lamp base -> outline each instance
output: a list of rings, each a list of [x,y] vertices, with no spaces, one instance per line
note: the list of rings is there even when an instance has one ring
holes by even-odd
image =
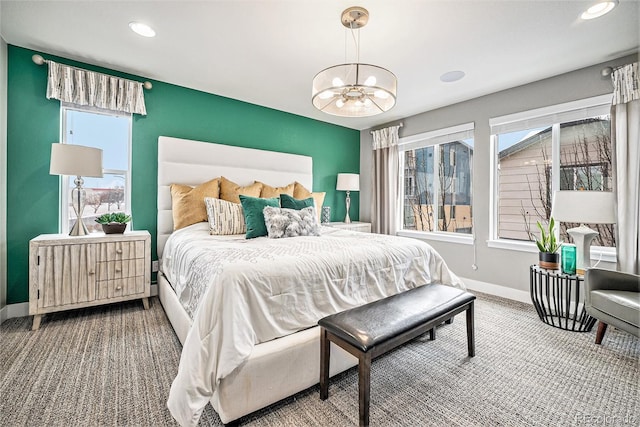
[[[567,230],[568,234],[572,237],[576,246],[576,274],[580,275],[584,275],[586,269],[591,267],[590,246],[592,241],[599,233],[582,224],[581,226]]]
[[[345,198],[346,206],[346,214],[345,221],[343,221],[347,224],[351,223],[349,212],[350,206],[350,192],[348,189],[346,192],[346,200]]]
[[[87,228],[86,227],[82,218],[77,218],[77,219],[71,230],[69,234],[71,236],[81,236],[88,235],[89,233]]]

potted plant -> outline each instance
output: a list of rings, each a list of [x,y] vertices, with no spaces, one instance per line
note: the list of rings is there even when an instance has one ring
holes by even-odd
[[[558,252],[563,243],[556,241],[555,230],[555,222],[552,216],[548,222],[548,227],[546,230],[538,220],[537,225],[541,233],[541,240],[536,239],[536,244],[539,250],[539,265],[541,268],[555,270],[559,269],[559,256]]]
[[[95,219],[96,222],[102,225],[102,228],[105,234],[121,234],[125,231],[127,224],[131,219],[131,216],[121,212],[116,213],[107,213],[102,215]]]

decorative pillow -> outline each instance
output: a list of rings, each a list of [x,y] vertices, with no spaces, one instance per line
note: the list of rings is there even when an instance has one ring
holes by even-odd
[[[294,190],[293,197],[297,199],[304,199],[312,196],[312,193],[308,190],[303,185],[296,181],[295,183],[294,181]]]
[[[246,233],[246,228],[242,206],[238,204],[215,198],[206,197],[204,200],[206,207],[211,235],[227,235],[242,234]]]
[[[219,198],[219,188],[220,178],[214,179],[194,187],[188,185],[176,184],[172,184],[170,187],[172,199],[172,210],[174,231],[196,223],[207,221],[207,213],[204,201],[205,197]]]
[[[308,190],[301,184],[296,181],[294,184],[294,192],[293,197],[296,199],[306,199],[312,196],[315,202],[316,213],[319,223],[320,221],[320,215],[326,192],[315,192],[313,193]]]
[[[294,209],[295,210],[300,210],[307,207],[313,207],[315,202],[312,196],[306,199],[300,200],[294,198],[286,194],[280,194],[280,204],[282,208]]]
[[[264,218],[269,238],[281,238],[303,236],[319,236],[319,229],[314,207],[312,206],[297,210],[284,208],[264,207]]]
[[[259,197],[263,183],[256,182],[248,186],[243,187],[221,176],[220,181],[220,199],[235,203],[240,203],[239,195],[244,195],[254,197]]]
[[[293,197],[295,183],[292,183],[284,187],[273,187],[263,183],[256,181],[256,183],[262,184],[262,187],[260,197],[263,198],[268,198],[279,197],[280,194],[286,194]]]
[[[239,198],[242,205],[246,227],[246,238],[249,239],[257,237],[266,236],[267,232],[263,213],[263,209],[268,206],[275,207],[279,207],[279,198],[268,198],[268,199],[245,196],[240,194]]]

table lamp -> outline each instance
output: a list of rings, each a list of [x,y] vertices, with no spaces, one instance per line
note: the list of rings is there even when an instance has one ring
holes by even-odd
[[[337,183],[336,190],[341,191],[346,191],[346,214],[345,223],[351,223],[349,214],[350,204],[350,191],[359,191],[359,174],[345,173],[339,173],[337,176]]]
[[[55,175],[65,175],[76,176],[74,182],[76,186],[71,192],[73,208],[76,214],[76,222],[68,235],[75,236],[87,235],[88,231],[82,219],[82,214],[85,204],[85,191],[83,187],[84,182],[82,176],[103,178],[102,159],[102,150],[95,148],[71,144],[65,144],[53,143],[51,151],[50,174]]]
[[[584,276],[585,269],[591,267],[590,246],[591,242],[599,233],[583,224],[610,224],[616,222],[615,205],[615,196],[613,192],[597,191],[554,191],[551,216],[557,221],[566,222],[583,223],[578,227],[567,230],[568,234],[572,237],[576,246],[576,273]]]

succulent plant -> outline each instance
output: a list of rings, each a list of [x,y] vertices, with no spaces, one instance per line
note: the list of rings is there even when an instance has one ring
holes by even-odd
[[[121,223],[123,224],[131,221],[131,216],[126,214],[123,212],[117,212],[115,213],[106,213],[102,215],[95,219],[96,222],[102,224],[117,223]]]

